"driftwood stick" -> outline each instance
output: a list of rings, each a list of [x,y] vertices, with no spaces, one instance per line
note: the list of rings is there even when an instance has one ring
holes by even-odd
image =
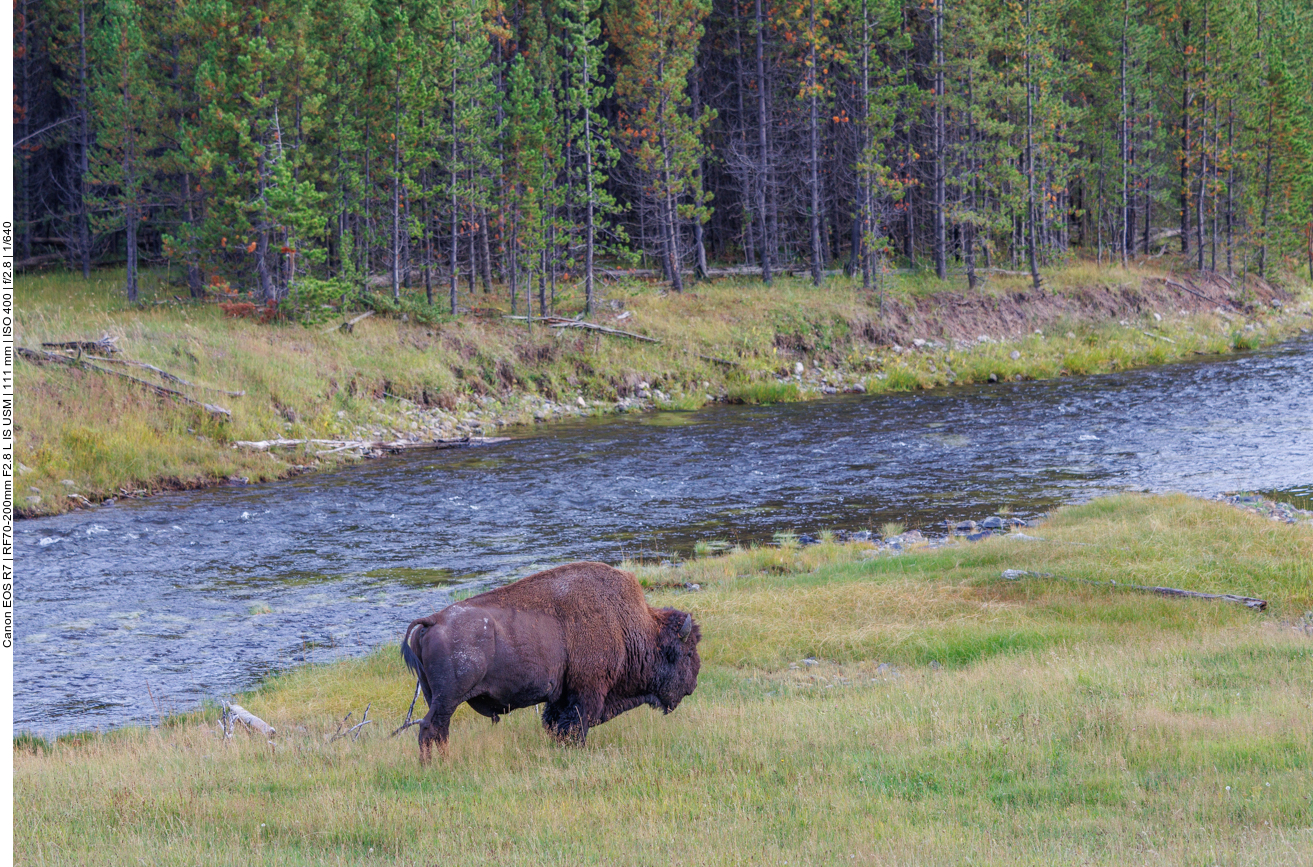
[[[334,734],[329,739],[330,743],[341,737],[343,727],[349,722],[355,711],[349,711],[338,724]]]
[[[509,441],[508,437],[471,437],[455,440],[441,440],[416,442],[402,441],[385,442],[375,441],[350,441],[319,439],[277,439],[261,441],[235,441],[232,448],[241,448],[259,451],[266,451],[277,448],[291,448],[299,446],[318,445],[327,447],[327,451],[339,451],[349,449],[391,451],[463,448],[482,445],[489,445]]]
[[[537,317],[512,316],[508,315],[503,318],[521,321],[537,321],[546,322],[549,327],[557,329],[581,329],[630,338],[641,341],[661,345],[662,341],[658,339],[577,319],[571,319],[547,316]],[[737,362],[700,353],[695,353],[699,358],[726,366],[736,367],[741,365]]]
[[[1161,335],[1157,335],[1146,331],[1141,330],[1141,333],[1149,337],[1165,341],[1174,345],[1176,341]]]
[[[1229,301],[1219,302],[1186,285],[1164,277],[1150,277],[1144,279],[1155,280],[1160,280],[1169,286],[1175,287],[1191,294],[1211,304],[1230,303]]]
[[[250,728],[260,732],[269,738],[273,738],[277,732],[275,728],[237,704],[224,701],[225,710],[230,719],[234,719],[241,722]],[[230,730],[227,736],[231,737]]]
[[[611,328],[594,323],[582,321],[567,320],[565,321],[549,323],[549,327],[560,329],[570,328],[587,330],[624,337],[655,344],[662,344],[661,340],[630,332]]]
[[[351,735],[353,740],[357,740],[362,727],[375,721],[368,719],[369,710],[372,706],[372,701],[367,704],[362,716],[361,722],[346,728],[347,724],[353,715],[354,711],[349,711],[340,723],[339,723],[335,732],[329,739],[329,743]]]
[[[355,324],[373,315],[374,311],[370,310],[355,317],[348,321],[341,323],[332,325],[324,330],[326,334],[339,329],[347,334],[353,332]]]
[[[316,457],[321,457],[334,454],[337,454],[345,451],[352,450],[353,446],[348,444],[334,448],[316,451]]]
[[[614,280],[628,278],[659,278],[663,276],[662,272],[651,269],[632,269],[628,270],[598,269],[597,276],[603,279]],[[706,277],[711,278],[737,276],[750,276],[761,272],[760,266],[732,266],[721,268],[707,268]]]
[[[394,737],[407,728],[420,722],[421,721],[413,719],[413,711],[421,690],[420,682],[417,675],[415,691],[413,698],[402,725],[392,732],[390,737]]]
[[[86,355],[88,360],[138,367],[153,371],[166,380],[176,382],[185,386],[213,391],[230,396],[238,397],[246,395],[246,391],[229,391],[215,387],[198,384],[190,382],[153,365],[143,362],[125,359],[116,359],[90,355]]]
[[[105,333],[99,340],[89,341],[42,342],[41,347],[45,348],[93,352],[97,351],[112,354],[119,351],[116,345],[117,338]]]
[[[358,739],[361,729],[366,725],[375,721],[369,719],[368,715],[372,702],[371,700],[367,705],[363,713],[361,722],[358,723],[350,728],[347,733],[352,735],[353,740]]]
[[[599,332],[618,336],[622,336],[641,341],[657,344],[662,344],[661,340],[618,329],[611,328],[579,319],[571,319],[562,317],[546,316],[531,317],[506,315],[502,318],[520,321],[534,321],[547,323],[549,327],[559,329],[574,328]]]
[[[1008,580],[1016,580],[1026,577],[1038,577],[1099,586],[1107,586],[1123,588],[1169,596],[1228,601],[1238,603],[1255,610],[1266,610],[1268,601],[1258,598],[1229,594],[1213,594],[1167,587],[1124,584],[1112,581],[1106,583],[1084,579],[1079,579],[1062,576],[1051,573],[1010,569],[1002,571],[1002,577]]]
[[[230,410],[198,401],[182,393],[121,372],[102,367],[62,355],[20,347],[16,347],[19,356],[39,364],[41,363],[54,362],[125,379],[154,393],[226,418],[231,418]]]

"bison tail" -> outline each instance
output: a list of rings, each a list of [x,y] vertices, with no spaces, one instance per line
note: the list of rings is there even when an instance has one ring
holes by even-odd
[[[427,703],[431,704],[431,688],[421,660],[417,652],[416,647],[426,631],[432,624],[426,617],[410,622],[407,628],[400,647],[401,655],[406,665],[416,676],[425,697]]]

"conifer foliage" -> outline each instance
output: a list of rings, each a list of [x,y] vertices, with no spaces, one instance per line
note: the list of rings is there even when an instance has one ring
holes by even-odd
[[[127,262],[126,296],[135,301],[140,264],[168,263],[193,295],[244,290],[266,304],[312,305],[384,287],[394,300],[422,285],[427,303],[455,313],[480,305],[483,293],[507,293],[515,311],[549,314],[560,286],[578,287],[590,312],[597,303],[602,268],[628,268],[639,255],[676,291],[707,273],[707,261],[807,274],[819,288],[839,268],[875,291],[890,266],[923,267],[976,288],[993,269],[1024,271],[1040,286],[1045,271],[1076,255],[1121,264],[1170,249],[1200,270],[1265,275],[1313,265],[1313,10],[1306,0],[633,0],[18,0],[14,6],[15,203],[19,257],[35,264],[62,257],[71,267]]]

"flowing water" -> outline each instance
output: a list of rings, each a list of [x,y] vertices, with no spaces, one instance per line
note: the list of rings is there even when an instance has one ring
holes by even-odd
[[[306,661],[324,661],[397,641],[407,621],[444,606],[454,593],[572,559],[658,558],[687,555],[697,540],[754,541],[781,531],[878,528],[886,520],[941,533],[945,521],[984,517],[1005,506],[1024,518],[1105,492],[1262,490],[1307,497],[1313,490],[1313,339],[1246,355],[1094,377],[952,389],[900,396],[858,396],[773,407],[714,407],[696,413],[629,416],[524,430],[511,442],[476,450],[414,453],[278,483],[166,495],[19,523],[14,728],[47,735],[139,722],[250,686],[267,673]]]

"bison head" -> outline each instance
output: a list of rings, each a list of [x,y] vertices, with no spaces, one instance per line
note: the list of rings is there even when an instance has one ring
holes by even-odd
[[[654,691],[664,712],[669,713],[675,709],[683,698],[695,691],[700,665],[697,645],[701,637],[700,629],[689,614],[676,609],[666,608],[659,613],[662,623],[658,639],[659,659]]]

